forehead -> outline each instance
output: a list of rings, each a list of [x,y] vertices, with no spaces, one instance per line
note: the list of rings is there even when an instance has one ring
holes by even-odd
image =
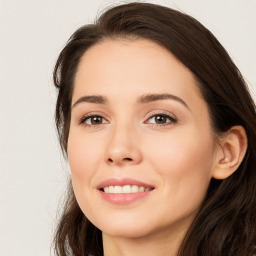
[[[139,95],[149,91],[151,93],[163,93],[170,92],[185,97],[191,97],[192,94],[200,96],[200,94],[195,77],[190,70],[183,65],[178,59],[174,57],[172,53],[163,47],[151,41],[143,39],[129,40],[131,39],[117,39],[115,40],[105,40],[93,46],[86,51],[82,57],[78,66],[77,72],[75,76],[73,98],[77,98],[82,94],[93,94],[98,93],[106,95],[110,93],[117,92],[121,90],[123,94],[129,95],[135,92]]]

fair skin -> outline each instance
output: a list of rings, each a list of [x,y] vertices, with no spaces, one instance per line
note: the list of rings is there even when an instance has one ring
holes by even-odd
[[[234,172],[244,156],[246,145],[246,136],[242,127],[233,127],[225,137],[217,144],[211,128],[208,108],[200,93],[194,77],[191,72],[164,48],[148,40],[137,40],[120,39],[116,40],[106,40],[88,49],[82,57],[75,77],[69,138],[68,139],[68,155],[72,176],[72,183],[79,206],[90,221],[103,232],[104,256],[123,256],[136,255],[172,256],[176,255],[179,247],[205,196],[211,178],[224,179]],[[133,191],[108,191],[110,185],[135,185],[140,182],[145,192]]]

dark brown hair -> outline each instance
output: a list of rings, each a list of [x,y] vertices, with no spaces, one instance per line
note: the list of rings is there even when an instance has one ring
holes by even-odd
[[[83,26],[73,34],[59,56],[54,71],[54,82],[58,90],[58,96],[56,108],[56,122],[61,146],[65,156],[69,133],[71,102],[74,78],[81,56],[89,47],[107,39],[129,38],[133,40],[140,38],[151,40],[164,47],[180,60],[196,77],[201,93],[209,108],[213,132],[218,135],[226,131],[234,125],[241,125],[245,128],[248,139],[248,148],[245,156],[237,171],[226,180],[218,180],[212,179],[205,199],[199,212],[189,229],[180,247],[179,256],[247,256],[255,254],[256,238],[256,123],[255,105],[249,93],[245,83],[239,71],[227,53],[210,31],[192,17],[178,11],[162,6],[145,3],[130,3],[111,8],[103,13],[94,24]],[[103,256],[103,249],[101,233],[84,215],[77,204],[70,182],[66,203],[55,235],[55,247],[57,255],[62,256],[72,255],[77,256],[87,255]]]

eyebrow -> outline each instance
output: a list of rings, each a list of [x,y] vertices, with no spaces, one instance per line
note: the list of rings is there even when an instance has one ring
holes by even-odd
[[[186,102],[179,97],[171,94],[166,94],[167,93],[163,94],[149,94],[143,95],[140,97],[139,97],[137,102],[140,103],[147,103],[155,101],[169,99],[174,100],[182,104],[188,109],[190,110]]]
[[[93,95],[91,96],[83,96],[78,99],[73,105],[72,108],[73,108],[79,104],[79,103],[88,102],[86,103],[102,104],[107,104],[108,102],[107,98],[99,95]]]
[[[170,94],[165,94],[167,93],[163,94],[147,94],[143,95],[138,98],[137,103],[142,104],[149,103],[155,101],[169,99],[174,100],[182,104],[188,109],[190,110],[190,109],[184,100],[183,100],[177,96]],[[73,105],[72,108],[73,108],[79,104],[84,102],[98,104],[108,104],[108,101],[106,97],[99,95],[92,95],[90,96],[83,96],[78,99]]]

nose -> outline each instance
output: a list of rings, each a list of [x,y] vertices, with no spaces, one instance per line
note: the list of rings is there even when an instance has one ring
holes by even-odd
[[[118,166],[129,165],[134,165],[139,164],[142,160],[142,154],[140,148],[138,135],[133,127],[128,127],[130,128],[122,126],[124,127],[117,127],[110,132],[111,133],[109,137],[108,144],[106,148],[105,155],[105,160],[108,165]]]

